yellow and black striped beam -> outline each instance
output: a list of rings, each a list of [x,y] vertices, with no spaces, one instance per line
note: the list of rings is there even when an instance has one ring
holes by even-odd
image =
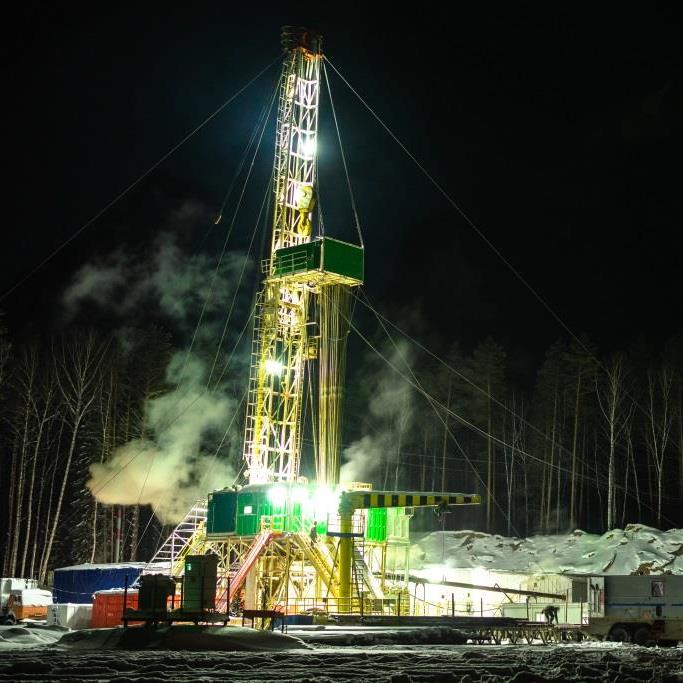
[[[477,494],[404,492],[396,491],[353,491],[342,493],[340,504],[340,508],[357,509],[403,507],[422,507],[437,506],[444,503],[449,506],[481,504],[481,497]]]

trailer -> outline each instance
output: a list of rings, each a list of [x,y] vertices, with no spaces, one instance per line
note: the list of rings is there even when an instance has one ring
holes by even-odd
[[[588,635],[599,639],[648,645],[674,646],[683,639],[683,575],[630,575],[618,576],[596,576],[572,577],[572,601],[585,603],[586,609],[582,619],[582,630]]]

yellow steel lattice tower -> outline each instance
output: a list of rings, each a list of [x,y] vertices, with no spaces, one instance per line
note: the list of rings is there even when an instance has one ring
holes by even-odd
[[[252,349],[250,384],[244,444],[247,475],[251,484],[273,481],[295,481],[298,475],[300,454],[303,373],[306,349],[309,290],[305,282],[275,278],[275,255],[278,250],[310,242],[312,230],[311,215],[315,205],[316,155],[321,55],[318,36],[302,29],[284,29],[283,43],[286,53],[281,76],[274,167],[274,215],[270,258],[265,262],[266,279],[258,300]]]
[[[317,383],[319,415],[316,444],[316,475],[319,483],[337,484],[339,480],[339,449],[350,288],[363,282],[363,247],[323,236],[313,237],[312,221],[316,200],[317,167],[316,162],[321,53],[319,36],[304,29],[286,27],[282,35],[286,53],[281,77],[274,166],[274,184],[275,204],[270,258],[264,264],[265,280],[257,304],[246,427],[244,455],[250,484],[297,481],[299,471],[302,429],[301,420],[304,391],[304,363],[318,359]]]

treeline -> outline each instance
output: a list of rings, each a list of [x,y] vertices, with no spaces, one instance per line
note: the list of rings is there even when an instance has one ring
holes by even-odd
[[[165,371],[171,352],[169,337],[154,326],[144,330],[128,329],[116,336],[103,336],[91,331],[76,332],[58,338],[35,340],[19,345],[0,335],[0,511],[0,531],[3,539],[0,563],[4,576],[33,576],[44,582],[51,567],[80,562],[104,562],[145,559],[150,548],[139,544],[141,530],[149,523],[155,527],[146,542],[156,543],[160,529],[147,506],[101,506],[86,487],[90,464],[107,460],[118,446],[145,435],[145,401],[166,390]]]
[[[454,346],[440,360],[405,342],[379,346],[384,357],[372,356],[347,380],[343,461],[347,476],[385,489],[478,492],[483,504],[464,519],[477,529],[511,535],[563,532],[579,528],[596,533],[637,521],[662,528],[683,526],[683,344],[678,337],[659,350],[641,347],[603,357],[587,340],[554,343],[529,382],[528,371],[516,373],[506,350],[489,338],[467,355]],[[147,505],[103,505],[86,488],[90,464],[108,461],[119,446],[149,437],[145,407],[151,400],[178,389],[166,376],[173,349],[169,337],[157,327],[105,336],[91,331],[19,343],[0,333],[0,533],[3,539],[0,567],[4,576],[34,576],[44,581],[50,568],[67,564],[149,559],[166,533]],[[303,474],[312,463],[312,409],[305,424]],[[231,377],[233,395],[243,395],[247,365]],[[228,456],[241,461],[240,444],[232,444]],[[464,517],[450,514],[445,527],[460,525]],[[234,420],[241,433],[242,414]]]
[[[385,489],[477,492],[483,496],[479,511],[465,518],[484,531],[513,535],[564,532],[579,528],[595,533],[637,522],[663,528],[683,525],[683,340],[679,336],[658,350],[644,345],[602,357],[588,339],[555,342],[547,352],[531,386],[522,384],[526,377],[516,378],[505,349],[489,338],[467,355],[454,345],[440,361],[418,350],[413,344],[384,344],[385,358],[374,357],[351,384],[347,414],[347,455],[380,464],[357,473]],[[451,515],[453,527],[462,516]]]

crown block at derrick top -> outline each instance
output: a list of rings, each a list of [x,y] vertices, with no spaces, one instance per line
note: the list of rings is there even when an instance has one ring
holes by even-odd
[[[350,284],[362,284],[364,273],[364,264],[363,249],[358,246],[327,237],[322,237],[303,244],[276,250],[274,258],[274,277],[283,277],[304,275],[312,271],[316,271],[336,276]]]

